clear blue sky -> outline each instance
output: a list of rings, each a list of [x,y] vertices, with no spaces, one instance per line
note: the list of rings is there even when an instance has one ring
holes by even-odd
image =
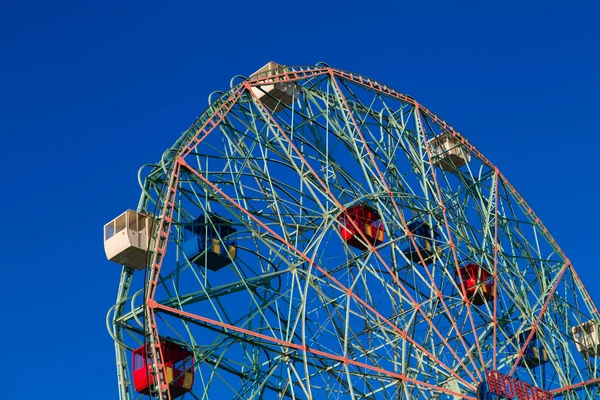
[[[1,235],[3,283],[0,337],[4,346],[0,368],[5,379],[2,399],[117,399],[113,346],[105,327],[105,313],[116,297],[120,268],[105,260],[102,244],[102,225],[127,208],[135,208],[139,197],[137,171],[141,164],[155,162],[206,107],[209,92],[229,88],[229,79],[236,74],[248,75],[270,60],[289,65],[312,64],[320,61],[376,79],[412,96],[452,125],[494,162],[537,212],[579,272],[598,304],[600,291],[597,287],[598,188],[600,29],[597,19],[600,9],[596,2],[444,2],[362,1],[278,2],[178,2],[174,7],[165,2],[48,2],[3,0],[0,9],[0,141],[6,175],[0,199],[4,217]]]

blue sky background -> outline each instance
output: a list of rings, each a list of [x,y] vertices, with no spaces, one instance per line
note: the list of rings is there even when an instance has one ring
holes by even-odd
[[[4,217],[0,236],[2,276],[0,339],[4,346],[0,370],[6,379],[1,398],[40,399],[117,399],[113,346],[105,327],[105,313],[115,300],[120,268],[104,260],[101,226],[127,208],[135,208],[139,197],[137,170],[143,163],[155,162],[205,108],[209,92],[227,89],[232,75],[249,75],[270,60],[293,66],[321,62],[371,77],[412,96],[457,129],[497,165],[539,215],[577,269],[598,304],[600,291],[597,287],[598,177],[600,65],[598,6],[596,2],[485,2],[349,1],[289,2],[222,1],[218,2],[109,2],[49,2],[4,0],[0,2],[0,139],[5,175],[0,200]]]

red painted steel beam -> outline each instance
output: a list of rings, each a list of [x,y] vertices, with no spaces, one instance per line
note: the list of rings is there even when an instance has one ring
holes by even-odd
[[[397,379],[415,384],[423,387],[459,397],[465,399],[476,400],[475,398],[424,382],[411,378],[406,375],[390,371],[374,366],[350,359],[346,356],[341,356],[309,347],[303,344],[299,344],[273,337],[240,327],[187,312],[174,308],[166,306],[154,301],[148,305],[155,310],[161,310],[172,315],[177,315],[199,321],[225,329],[250,336],[282,346],[286,348],[293,349],[312,354],[342,363],[345,365],[350,365],[372,371]]]

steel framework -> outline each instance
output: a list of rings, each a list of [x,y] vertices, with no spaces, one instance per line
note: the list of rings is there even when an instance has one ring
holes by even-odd
[[[166,339],[191,349],[195,356],[195,388],[183,398],[198,399],[338,399],[475,399],[477,386],[489,368],[514,377],[566,399],[594,398],[598,395],[598,357],[579,354],[571,329],[586,322],[600,320],[597,309],[573,267],[546,228],[500,171],[459,133],[412,98],[371,79],[320,64],[314,67],[284,67],[270,77],[272,83],[282,82],[296,86],[296,100],[275,113],[251,90],[265,85],[260,79],[244,79],[219,96],[157,163],[141,168],[139,178],[142,193],[138,210],[154,216],[155,226],[146,272],[123,268],[116,303],[107,314],[107,326],[115,342],[120,399],[141,398],[132,388],[129,358],[132,349],[149,343],[156,385],[152,397],[172,399],[158,341]],[[227,267],[216,272],[193,264],[182,250],[183,226],[202,214],[218,214],[232,221],[236,231],[237,258]],[[386,240],[363,251],[350,247],[341,239],[339,216],[352,206],[367,203],[382,217]],[[433,165],[431,140],[442,134],[450,134],[472,157],[469,163],[451,173]],[[412,261],[402,249],[416,241],[407,225],[421,219],[439,231],[433,263]],[[466,263],[476,263],[493,275],[493,297],[480,305],[474,305],[457,273]],[[535,337],[548,352],[549,361],[538,366],[523,362],[526,348]]]

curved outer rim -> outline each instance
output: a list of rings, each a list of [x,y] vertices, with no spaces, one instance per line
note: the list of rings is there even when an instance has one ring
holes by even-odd
[[[159,165],[150,172],[149,176],[163,173],[168,178],[169,184],[165,192],[167,196],[161,196],[161,212],[157,220],[157,230],[165,240],[155,240],[155,246],[151,256],[146,283],[146,295],[144,301],[144,312],[146,316],[146,335],[151,348],[153,365],[160,367],[163,359],[158,342],[159,335],[155,320],[155,310],[160,309],[167,312],[175,312],[179,315],[199,319],[203,318],[160,305],[154,297],[167,244],[166,236],[170,230],[172,220],[170,216],[174,206],[172,200],[177,192],[179,173],[182,168],[190,168],[184,158],[209,135],[219,124],[244,93],[253,87],[261,85],[261,79],[246,79],[225,92],[209,106],[163,156]],[[532,223],[539,227],[552,248],[565,262],[553,287],[529,335],[513,365],[509,375],[512,375],[524,354],[524,350],[535,334],[538,325],[563,275],[568,269],[582,289],[583,298],[596,317],[600,316],[597,308],[569,260],[539,218],[501,172],[479,151],[453,128],[411,97],[398,92],[374,80],[366,78],[360,75],[328,67],[286,67],[285,71],[269,77],[270,82],[293,82],[327,74],[334,78],[346,80],[365,88],[404,102],[413,104],[416,110],[437,124],[441,130],[451,135],[466,148],[494,171],[497,179],[501,179],[517,201],[518,205]],[[121,305],[113,310],[113,322],[122,315],[124,300],[128,294],[131,277],[127,267],[124,267],[121,284],[116,304]],[[159,382],[156,397],[161,400],[172,399],[163,368],[159,368]],[[125,365],[125,350],[118,342],[119,335],[113,323],[113,335],[117,352],[118,365]],[[599,378],[551,391],[556,394],[600,381]],[[127,377],[122,375],[127,371],[119,371],[120,386],[126,385]],[[412,379],[398,374],[399,379]],[[440,389],[449,394],[456,394],[448,390]],[[120,397],[125,391],[121,387]],[[426,383],[425,386],[438,387]],[[348,358],[339,361],[349,362]],[[431,154],[428,144],[427,152]],[[139,201],[141,207],[144,199]]]

